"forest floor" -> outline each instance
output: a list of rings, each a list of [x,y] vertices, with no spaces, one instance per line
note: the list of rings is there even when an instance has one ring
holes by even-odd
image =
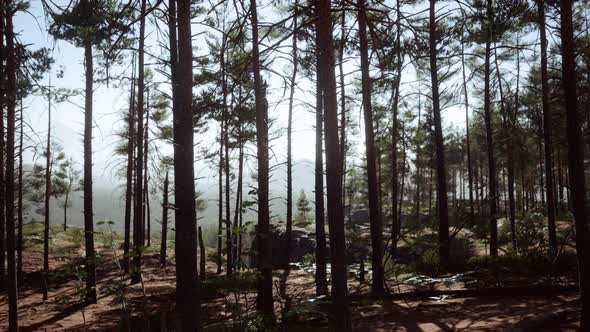
[[[115,255],[120,258],[121,250],[112,250],[108,240],[98,244],[99,260],[97,273],[99,298],[97,304],[82,307],[79,301],[83,284],[77,271],[83,249],[76,231],[73,236],[55,236],[51,245],[50,264],[51,275],[47,302],[42,300],[43,279],[40,270],[42,263],[42,253],[34,237],[29,237],[24,260],[24,282],[19,291],[19,320],[22,331],[105,331],[122,330],[145,331],[173,330],[175,275],[173,262],[164,268],[160,267],[158,253],[154,252],[160,243],[153,243],[144,256],[142,271],[143,284],[129,285],[129,278],[121,276]],[[422,289],[400,282],[389,281],[388,286],[395,295],[384,300],[374,300],[368,296],[369,285],[356,281],[352,275],[350,281],[352,321],[355,331],[577,331],[577,312],[579,302],[574,287],[545,291],[521,292],[516,288],[511,292],[452,293],[467,289],[464,281],[449,281]],[[247,273],[240,281],[247,286],[242,289],[235,289],[235,280],[215,275],[216,265],[208,261],[207,278],[202,287],[202,321],[206,331],[255,331],[256,319],[254,314],[255,294]],[[293,270],[287,274],[283,271],[275,271],[275,313],[284,323],[278,331],[328,331],[329,305],[325,299],[315,297],[314,275],[304,270]],[[0,295],[0,330],[7,330],[7,296],[3,291]],[[449,291],[451,295],[435,294],[431,291]]]

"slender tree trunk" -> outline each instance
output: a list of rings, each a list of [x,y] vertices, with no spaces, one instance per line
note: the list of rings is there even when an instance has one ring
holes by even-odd
[[[327,253],[326,248],[325,220],[324,199],[324,177],[323,154],[323,92],[321,80],[321,69],[319,50],[316,49],[316,124],[315,146],[316,150],[315,159],[315,224],[316,246],[315,256],[316,262],[315,280],[316,286],[316,295],[328,295],[328,287],[326,265],[326,257]],[[318,29],[316,23],[316,47],[318,47],[319,39]]]
[[[567,128],[569,171],[570,179],[576,179],[570,181],[576,234],[576,247],[578,263],[581,303],[581,312],[580,331],[586,331],[590,329],[590,279],[587,272],[590,267],[590,257],[588,247],[588,242],[586,186],[584,164],[584,155],[583,144],[577,110],[575,47],[573,34],[572,11],[572,0],[561,0],[560,5],[561,25],[563,85],[567,123]]]
[[[558,213],[563,213],[564,199],[564,188],[563,173],[561,157],[561,149],[558,144],[557,152],[557,156],[558,178],[558,197],[559,195]]]
[[[342,179],[343,183],[342,188],[343,205],[346,209],[346,173],[347,165],[346,161],[347,149],[347,142],[346,131],[347,121],[346,98],[346,93],[344,71],[343,65],[344,59],[344,54],[346,46],[346,9],[343,7],[340,24],[341,36],[342,40],[340,44],[338,64],[339,70],[340,94],[340,108],[341,112],[340,123],[340,146],[343,163],[342,164]],[[352,205],[352,202],[348,203]]]
[[[497,48],[496,44],[494,44],[494,57],[495,65],[498,81],[498,86],[500,97],[500,111],[502,115],[507,135],[506,147],[507,153],[507,166],[504,170],[504,175],[507,173],[508,180],[504,179],[507,184],[507,194],[508,205],[504,199],[505,204],[504,205],[508,211],[511,233],[512,246],[515,250],[517,246],[516,235],[515,208],[514,195],[514,168],[513,145],[513,135],[510,133],[515,130],[513,119],[517,113],[517,102],[515,101],[514,111],[510,112],[506,104],[505,97],[503,90],[502,78],[498,61]],[[517,60],[518,71],[520,70],[520,66]],[[514,117],[511,113],[515,113]]]
[[[227,88],[226,65],[225,55],[227,43],[227,38],[224,33],[221,51],[221,71],[223,102],[223,120],[225,129],[223,132],[224,150],[225,154],[224,159],[225,185],[225,208],[226,242],[227,262],[226,260],[227,268],[226,273],[230,276],[233,272],[233,258],[232,233],[230,207],[231,204],[230,199],[230,170],[229,147],[229,111],[227,101],[228,92]]]
[[[133,198],[134,162],[135,123],[135,56],[133,62],[133,67],[132,71],[129,107],[128,122],[128,132],[127,155],[126,178],[125,214],[124,217],[124,242],[123,269],[125,274],[129,274],[129,254],[130,244],[131,222],[132,202]]]
[[[64,199],[63,213],[64,217],[64,232],[67,231],[67,206],[69,203],[69,195],[70,194],[66,193]]]
[[[422,151],[421,146],[421,142],[417,141],[416,148],[415,166],[416,168],[416,187],[415,210],[415,217],[417,222],[420,222],[421,198],[422,171],[421,160]],[[421,132],[421,114],[422,108],[421,101],[421,97],[419,94],[418,99],[418,112],[417,121],[416,134]]]
[[[449,224],[447,194],[447,183],[445,161],[445,153],[444,138],[442,130],[442,123],[440,105],[437,56],[437,39],[435,6],[436,0],[430,0],[430,36],[429,40],[430,52],[430,61],[432,92],[432,99],[433,113],[435,132],[436,159],[437,179],[437,195],[439,215],[439,252],[440,262],[443,267],[447,267],[450,262]]]
[[[543,140],[542,142],[543,136],[543,120],[542,115],[539,109],[535,106],[535,110],[537,114],[539,119],[538,124],[538,153],[539,157],[538,162],[539,160],[539,194],[541,202],[541,206],[544,211],[546,207],[545,200],[545,176],[547,173],[544,169],[544,159],[545,161],[544,155]]]
[[[283,269],[289,269],[291,255],[292,239],[292,225],[293,221],[292,210],[292,192],[293,188],[292,179],[292,138],[293,104],[294,98],[296,77],[298,68],[297,41],[297,20],[299,1],[295,0],[294,7],[292,50],[292,60],[293,68],[290,80],[290,87],[288,113],[287,144],[287,199],[286,203],[287,207],[286,234],[286,243],[285,257],[283,263]]]
[[[199,261],[200,272],[199,275],[201,281],[207,280],[206,279],[206,257],[207,255],[205,246],[203,241],[202,230],[200,225],[198,228],[199,254],[200,252]]]
[[[136,205],[134,209],[133,242],[133,254],[131,276],[131,284],[138,284],[141,280],[141,259],[144,242],[144,190],[144,123],[143,119],[144,115],[145,70],[144,65],[145,22],[146,0],[141,0],[140,23],[138,55],[137,108],[137,131],[136,182],[135,187]]]
[[[48,95],[47,94],[48,102],[48,115],[47,130],[46,155],[45,180],[44,215],[44,239],[43,262],[43,277],[44,281],[43,294],[43,301],[47,300],[48,294],[47,295],[49,264],[49,232],[50,208],[49,206],[51,194],[51,175],[52,171],[51,152],[51,81],[49,78]]]
[[[161,223],[162,227],[161,232],[160,262],[161,267],[166,267],[167,257],[167,242],[168,220],[168,208],[169,202],[168,204],[169,186],[169,173],[167,169],[164,181],[163,192],[162,215],[162,219]]]
[[[219,164],[218,171],[219,175],[218,184],[218,218],[217,241],[217,255],[216,259],[217,265],[217,275],[221,274],[222,270],[222,242],[223,214],[223,170],[224,166],[223,148],[224,142],[223,138],[224,126],[223,121],[220,121],[220,135],[219,140],[220,144],[219,157]]]
[[[171,84],[172,102],[171,100],[172,107],[172,111],[173,115],[176,114],[177,104],[178,100],[177,99],[177,67],[178,61],[177,38],[177,29],[176,6],[176,0],[168,0],[168,11],[167,15],[168,21],[169,48],[170,54],[170,72]],[[166,241],[167,234],[165,238],[162,234],[162,241]],[[166,174],[166,179],[168,179],[168,170]],[[169,185],[169,181],[167,181],[168,187]],[[133,135],[129,136],[133,138]],[[167,220],[167,214],[166,216],[166,222]],[[167,226],[165,231],[167,232]]]
[[[373,126],[373,115],[371,97],[372,92],[371,79],[369,71],[368,42],[366,32],[366,5],[364,0],[359,0],[357,5],[358,11],[358,21],[360,45],[360,53],[362,80],[362,98],[365,127],[366,159],[367,165],[370,227],[372,251],[372,283],[371,290],[374,296],[380,297],[384,295],[383,250],[381,209],[380,204],[380,195],[377,176],[376,153],[375,140]]]
[[[462,70],[463,88],[465,108],[466,130],[466,147],[467,161],[468,183],[469,198],[470,212],[470,222],[473,223],[475,216],[474,209],[473,186],[473,171],[471,151],[471,142],[469,122],[469,104],[466,74],[465,69],[465,42],[462,38],[461,45],[462,50],[461,55]]]
[[[395,45],[397,50],[396,59],[396,76],[392,88],[393,97],[392,104],[393,111],[392,114],[392,129],[391,133],[392,137],[391,156],[391,212],[392,219],[391,224],[391,253],[392,259],[396,254],[398,241],[400,237],[401,223],[398,217],[397,209],[399,196],[398,195],[398,182],[399,184],[398,165],[398,122],[400,87],[403,57],[401,49],[401,30],[400,32],[401,23],[400,0],[396,1],[396,36]],[[419,154],[417,149],[417,159]],[[418,208],[419,210],[419,203],[417,203]]]
[[[20,117],[19,122],[20,126],[19,131],[19,151],[18,182],[18,209],[17,213],[18,217],[17,236],[16,248],[17,252],[17,284],[19,285],[23,284],[24,279],[23,268],[23,222],[24,224],[23,215],[23,187],[24,183],[23,174],[24,129],[23,112],[24,112],[22,96],[20,102]],[[4,196],[3,190],[0,190],[1,195]]]
[[[274,312],[272,282],[271,240],[270,229],[269,204],[269,186],[268,133],[268,105],[266,99],[266,90],[260,72],[261,67],[259,53],[258,21],[256,4],[256,0],[251,0],[250,4],[252,31],[252,62],[254,77],[254,84],[256,115],[256,133],[258,168],[258,221],[256,238],[258,253],[259,277],[257,291],[257,309],[262,312],[266,320],[274,320]]]
[[[399,197],[399,201],[397,205],[397,219],[402,221],[402,212],[404,196],[404,192],[406,173],[407,168],[406,167],[407,163],[406,162],[406,145],[404,133],[405,129],[402,121],[401,125],[402,133],[401,137],[402,151],[401,156],[402,158],[401,163],[401,167],[400,180],[401,178]],[[398,230],[399,233],[399,227]]]
[[[490,77],[491,71],[490,67],[491,49],[491,29],[488,25],[486,28],[485,55],[485,61],[484,70],[485,74],[484,83],[484,119],[486,131],[486,136],[489,172],[489,190],[490,218],[490,256],[497,256],[498,245],[497,242],[497,222],[496,218],[497,210],[497,192],[496,183],[497,179],[494,149],[491,113],[491,106]],[[488,20],[491,21],[493,17],[492,8],[492,0],[487,0],[487,12]]]
[[[545,150],[546,189],[547,195],[547,201],[549,244],[552,253],[557,254],[557,241],[555,225],[555,200],[552,156],[553,146],[551,130],[552,118],[552,113],[549,101],[549,81],[547,67],[547,41],[545,23],[545,5],[543,0],[537,0],[538,17],[540,34],[541,50],[541,71],[542,93],[543,123],[543,134]]]
[[[91,304],[96,303],[96,258],[94,248],[93,202],[92,163],[92,137],[93,115],[93,62],[92,45],[89,41],[85,41],[85,61],[86,77],[84,127],[84,172],[83,176],[84,190],[84,211],[85,247],[86,260],[85,264],[86,280],[85,300],[86,304]]]
[[[241,263],[241,239],[242,229],[239,223],[239,219],[241,210],[241,205],[243,186],[243,172],[244,156],[242,139],[241,134],[239,140],[238,170],[236,196],[234,216],[234,229],[238,229],[238,234],[237,238],[234,234],[235,247],[235,251],[234,258],[237,263],[236,269],[240,269]],[[240,127],[240,134],[242,133]]]
[[[6,191],[2,189],[0,192],[0,291],[6,290],[6,282],[5,278],[6,274],[6,269],[5,265],[6,261],[6,244],[5,240],[6,236],[6,221],[5,209],[6,205],[5,200]],[[5,89],[0,89],[0,188],[6,188],[5,177],[5,126],[4,119],[5,115],[4,110],[7,99],[5,95]],[[4,78],[6,74],[4,66],[5,55],[4,40],[4,35],[5,31],[4,24],[5,11],[0,9],[1,16],[0,17],[0,77]],[[0,5],[5,6],[5,0],[0,0]]]
[[[225,158],[224,159],[224,165],[226,177],[225,178],[225,212],[226,234],[227,268],[226,273],[230,276],[233,272],[233,256],[232,258],[233,251],[231,219],[231,215],[230,208],[231,204],[230,197],[230,170],[229,147],[229,122],[226,118],[224,137],[225,144],[224,145]]]
[[[146,111],[144,134],[144,142],[143,146],[144,150],[143,168],[144,172],[143,185],[143,207],[144,211],[143,218],[143,224],[144,234],[142,244],[148,247],[151,245],[151,229],[149,193],[148,161],[148,155],[149,149],[148,145],[149,139],[149,93],[148,96]]]
[[[15,260],[15,235],[14,186],[15,186],[14,171],[15,131],[16,66],[16,60],[14,42],[13,17],[13,4],[11,0],[4,1],[6,13],[6,47],[7,57],[6,66],[7,88],[6,95],[7,107],[6,118],[7,122],[6,139],[6,175],[5,179],[6,201],[6,239],[7,271],[8,275],[7,280],[8,310],[8,331],[13,332],[18,332],[18,309],[17,280]]]
[[[175,84],[177,91],[177,106],[173,117],[174,127],[174,169],[176,242],[175,243],[176,267],[176,309],[179,324],[178,331],[200,331],[200,310],[199,285],[197,267],[197,221],[195,205],[193,129],[192,88],[192,67],[191,0],[178,0],[178,61]]]
[[[333,303],[333,329],[344,332],[352,330],[348,295],[347,280],[346,251],[342,197],[342,159],[338,134],[338,122],[336,90],[334,48],[332,29],[331,2],[327,0],[318,0],[318,25],[321,74],[321,82],[323,86],[324,102],[324,122],[325,130],[328,213],[330,232],[330,245],[332,249],[332,292],[334,296]]]

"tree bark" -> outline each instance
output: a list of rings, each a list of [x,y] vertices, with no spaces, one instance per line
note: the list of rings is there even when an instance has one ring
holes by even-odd
[[[198,230],[199,252],[199,266],[200,264],[199,275],[201,281],[207,280],[206,279],[206,257],[207,255],[205,246],[203,240],[201,227],[199,225]]]
[[[133,62],[133,67],[132,71],[129,107],[128,122],[128,132],[127,155],[126,178],[125,212],[124,219],[124,252],[122,266],[125,274],[129,274],[129,255],[130,243],[131,223],[132,201],[133,197],[134,153],[135,131],[135,56]]]
[[[318,296],[328,294],[328,287],[326,265],[326,259],[327,253],[326,246],[324,196],[324,176],[323,153],[323,93],[321,81],[321,73],[320,54],[318,49],[316,49],[316,110],[315,147],[316,151],[315,156],[315,226],[316,248],[315,252],[316,266],[315,276],[316,292]],[[318,47],[319,39],[318,29],[316,24],[316,48]]]
[[[587,271],[590,266],[590,257],[588,247],[588,228],[587,224],[588,218],[586,194],[586,186],[584,164],[584,155],[583,144],[577,110],[575,47],[573,33],[572,0],[561,0],[560,5],[561,24],[563,87],[566,113],[568,148],[568,164],[573,212],[575,221],[577,258],[578,258],[579,285],[581,300],[580,331],[590,330],[590,279]]]
[[[6,244],[5,240],[6,228],[6,221],[5,209],[6,205],[5,200],[5,190],[0,190],[0,291],[4,290],[6,286],[6,282],[5,278],[6,272]],[[0,89],[0,188],[5,188],[6,185],[5,180],[5,125],[4,120],[5,114],[4,110],[7,99],[5,95],[5,89]],[[5,58],[4,37],[5,30],[4,23],[5,12],[3,10],[0,19],[0,77],[5,77],[6,73],[5,74],[4,62]],[[4,6],[6,1],[0,0],[0,5]]]
[[[51,194],[51,174],[52,170],[51,153],[51,81],[49,77],[48,96],[48,111],[47,134],[46,150],[45,185],[44,210],[44,228],[43,273],[44,284],[43,291],[43,300],[46,301],[48,296],[47,291],[48,286],[47,284],[48,280],[49,264],[49,232],[50,208],[49,206]]]
[[[241,268],[241,235],[243,231],[239,222],[239,218],[241,214],[241,205],[243,186],[243,172],[244,156],[242,138],[240,135],[238,163],[237,185],[236,194],[235,208],[234,215],[234,229],[238,229],[238,236],[234,235],[235,247],[235,251],[234,258],[236,262],[236,268],[239,269]],[[240,133],[241,135],[241,127],[240,129]]]
[[[437,190],[439,229],[439,252],[440,262],[443,267],[447,267],[450,262],[450,248],[447,191],[447,179],[445,163],[445,153],[444,138],[442,130],[442,124],[440,104],[437,56],[437,39],[435,6],[436,0],[430,0],[430,36],[429,40],[430,52],[430,66],[432,90],[432,101],[435,135],[436,162],[437,178]]]
[[[226,260],[227,268],[226,273],[230,275],[233,273],[233,251],[231,217],[231,213],[230,208],[231,204],[230,197],[230,170],[229,147],[229,121],[226,119],[224,138],[225,143],[224,146],[225,157],[224,160],[224,165],[226,177],[225,178],[225,210],[226,232],[226,240],[227,262]]]
[[[217,265],[217,269],[216,273],[219,275],[222,271],[222,245],[223,213],[223,178],[224,158],[223,154],[224,136],[224,126],[223,121],[220,121],[220,134],[219,138],[220,146],[219,152],[218,183],[218,218],[217,241],[217,255],[216,259]]]
[[[145,80],[144,57],[145,31],[145,22],[146,0],[141,0],[139,37],[138,56],[137,107],[137,135],[136,141],[137,145],[136,166],[136,180],[134,192],[136,199],[133,217],[134,217],[133,234],[133,254],[131,276],[131,284],[138,284],[141,280],[141,259],[144,242],[144,191],[144,125],[143,117],[144,115],[144,100]]]
[[[371,290],[374,296],[380,297],[384,295],[384,288],[382,224],[380,201],[380,195],[377,176],[376,153],[374,132],[373,125],[373,115],[371,97],[372,92],[371,79],[369,71],[368,42],[366,32],[367,19],[366,14],[366,5],[364,0],[359,0],[357,4],[358,12],[358,21],[360,45],[360,53],[362,84],[362,99],[365,128],[366,158],[367,167],[370,228],[372,251],[372,283]]]
[[[347,123],[346,98],[345,80],[343,64],[344,60],[344,54],[346,46],[346,11],[344,6],[341,15],[340,30],[341,28],[341,41],[338,56],[340,56],[338,60],[340,88],[340,108],[341,112],[340,123],[340,146],[343,163],[342,164],[342,179],[343,183],[342,188],[343,205],[346,209],[346,173],[347,165],[346,161],[347,147],[346,127]],[[348,208],[353,208],[350,205]],[[352,204],[352,202],[348,203]]]
[[[144,211],[143,218],[143,230],[144,228],[143,245],[149,247],[151,244],[151,223],[149,195],[148,155],[149,149],[148,144],[149,140],[149,91],[146,106],[147,106],[145,119],[144,138],[144,142],[143,146],[144,150],[143,169],[144,173],[143,184],[143,207]]]
[[[498,86],[500,98],[500,111],[503,118],[504,124],[507,131],[506,149],[507,153],[507,167],[504,169],[507,171],[507,188],[506,190],[508,194],[507,196],[508,204],[506,204],[506,194],[504,197],[505,207],[508,211],[511,233],[512,246],[515,250],[517,246],[516,235],[515,206],[514,197],[514,167],[513,144],[513,136],[511,131],[515,130],[514,126],[514,122],[518,109],[517,101],[515,100],[514,110],[510,113],[509,108],[506,104],[505,94],[504,94],[501,74],[498,61],[497,48],[496,44],[494,42],[494,58],[496,71],[498,80]],[[517,70],[520,70],[520,66],[517,60]]]
[[[85,247],[86,260],[85,265],[86,269],[86,281],[85,300],[86,304],[91,304],[96,303],[96,258],[94,248],[93,202],[92,163],[92,136],[93,114],[93,62],[92,45],[89,40],[85,42],[85,66],[86,74],[84,126],[84,173],[83,171],[84,211]]]
[[[17,281],[15,261],[15,236],[14,185],[15,185],[14,172],[15,130],[16,67],[14,40],[13,17],[13,5],[12,0],[4,0],[6,23],[6,51],[7,55],[6,68],[7,85],[6,102],[7,107],[6,118],[7,122],[6,139],[6,175],[5,179],[6,201],[6,228],[7,284],[8,306],[8,331],[13,332],[18,332],[18,308]]]
[[[266,94],[264,83],[260,74],[260,67],[258,25],[258,21],[256,4],[256,0],[251,0],[250,4],[252,31],[252,62],[254,77],[254,84],[256,115],[256,133],[258,168],[258,221],[256,237],[258,252],[259,277],[257,291],[257,309],[262,312],[266,320],[274,320],[274,312],[272,282],[271,242],[269,208],[269,171],[268,148],[268,107],[265,94]]]
[[[168,204],[169,186],[169,173],[167,169],[164,181],[163,192],[162,215],[162,219],[161,223],[162,227],[161,232],[160,262],[161,267],[166,267],[167,257],[167,242],[168,220],[168,208],[169,202]]]
[[[401,77],[401,69],[403,58],[401,47],[401,21],[400,0],[396,1],[396,37],[395,44],[397,50],[396,61],[396,76],[392,88],[393,97],[392,106],[393,110],[392,115],[392,129],[391,133],[392,137],[391,154],[391,215],[392,219],[391,226],[391,252],[392,259],[396,254],[398,241],[400,237],[401,225],[400,221],[398,217],[397,209],[399,197],[398,189],[399,177],[398,171],[399,167],[398,162],[398,136],[399,138],[398,125],[399,101]],[[419,191],[417,194],[417,214],[419,214]],[[419,148],[416,153],[417,160],[419,159]],[[420,178],[417,175],[417,184]],[[417,173],[419,167],[417,164]]]
[[[484,119],[486,131],[486,136],[489,172],[489,190],[490,218],[489,224],[490,230],[490,256],[497,256],[498,245],[497,242],[497,222],[496,218],[497,210],[497,191],[496,184],[497,178],[495,161],[491,113],[490,71],[491,45],[491,29],[490,25],[493,17],[492,6],[492,0],[487,0],[487,19],[485,48],[484,83]]]
[[[228,92],[227,89],[226,64],[225,57],[225,53],[227,45],[227,38],[224,33],[221,51],[221,67],[223,102],[223,120],[225,129],[223,133],[224,149],[225,154],[224,159],[225,185],[225,213],[226,235],[226,252],[227,258],[226,262],[227,266],[226,273],[230,276],[233,272],[233,260],[232,253],[233,255],[231,217],[230,208],[231,204],[230,199],[230,171],[229,148],[229,111],[227,101]]]
[[[473,185],[473,171],[471,151],[471,142],[469,122],[469,102],[468,95],[467,82],[465,68],[465,42],[462,34],[461,47],[461,57],[462,71],[463,87],[465,110],[465,116],[466,122],[465,126],[466,130],[466,147],[467,163],[469,200],[470,210],[470,222],[473,223],[475,217],[474,208]]]
[[[177,106],[173,117],[174,129],[174,168],[176,240],[175,244],[176,266],[176,305],[179,325],[177,330],[186,331],[200,331],[200,315],[199,286],[196,255],[197,236],[196,227],[197,222],[195,204],[193,132],[192,85],[192,65],[191,0],[178,0],[178,61],[175,84],[177,91]]]
[[[328,213],[330,232],[330,245],[332,249],[332,292],[334,296],[332,305],[334,314],[333,329],[346,332],[352,330],[348,295],[347,280],[346,251],[342,197],[342,159],[338,134],[338,116],[336,90],[334,48],[332,29],[331,0],[318,0],[318,21],[321,77],[322,88],[324,95],[324,122],[325,130]]]
[[[538,17],[539,23],[541,50],[541,71],[542,93],[543,123],[543,135],[545,150],[545,159],[547,203],[547,220],[548,226],[549,244],[552,254],[556,254],[558,249],[555,224],[556,213],[555,212],[555,198],[553,172],[552,154],[553,148],[553,141],[551,132],[552,116],[552,111],[550,107],[549,96],[550,91],[547,65],[547,41],[545,23],[545,5],[544,0],[537,0]]]
[[[17,252],[17,284],[20,285],[24,282],[23,265],[23,222],[24,224],[23,215],[23,184],[24,186],[23,172],[24,128],[23,113],[24,111],[22,98],[21,96],[20,105],[20,117],[19,122],[20,126],[19,141],[19,151],[18,182],[18,212],[17,210],[18,219],[16,248]],[[4,196],[4,191],[0,190],[1,195]]]
[[[289,269],[291,255],[292,239],[292,225],[293,221],[292,210],[292,203],[293,197],[292,191],[293,187],[292,182],[292,135],[293,107],[295,88],[295,84],[298,67],[297,42],[297,18],[299,1],[295,0],[294,7],[292,50],[292,60],[293,68],[290,80],[290,89],[289,96],[288,117],[287,140],[287,199],[286,203],[287,207],[286,234],[285,245],[286,243],[285,257],[283,263],[283,269]]]

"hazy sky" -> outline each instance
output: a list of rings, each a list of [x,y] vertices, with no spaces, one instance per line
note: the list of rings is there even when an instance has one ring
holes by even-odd
[[[113,165],[117,162],[112,152],[116,139],[114,132],[123,125],[120,119],[128,104],[126,87],[117,88],[113,84],[108,88],[104,85],[97,84],[94,96],[94,117],[96,125],[94,129],[93,150],[95,182],[98,186],[113,187],[121,183],[121,179],[115,178]],[[18,13],[14,23],[23,43],[32,44],[32,48],[49,47],[54,49],[53,55],[56,61],[52,74],[52,84],[57,87],[80,89],[84,87],[84,70],[82,62],[83,50],[63,41],[56,42],[46,33],[46,24],[40,2],[32,1],[30,13]],[[310,112],[315,102],[311,83],[299,75],[298,79],[300,86],[295,95],[295,102],[293,148],[295,159],[313,159],[315,154],[314,115]],[[83,111],[76,106],[66,103],[54,105],[52,129],[56,139],[64,146],[65,152],[81,163],[82,159],[82,147]],[[273,153],[271,163],[285,162],[286,138],[287,100],[277,105],[276,101],[283,95],[283,81],[264,72],[269,85],[270,116],[277,119],[273,129],[283,130],[272,143]],[[30,96],[25,102],[25,117],[39,136],[46,132],[47,100],[40,96]],[[464,126],[464,108],[460,104],[443,110],[444,126]],[[204,188],[208,188],[213,184],[206,179],[212,179],[216,172],[199,162],[196,166],[196,172]],[[208,133],[194,139],[202,146],[212,146],[217,130],[216,124],[212,124]],[[345,62],[345,71],[354,73],[347,75],[347,82],[358,80],[358,59],[354,58]],[[154,27],[148,25],[147,30],[149,51],[159,55],[160,51],[155,44],[156,33]],[[403,86],[409,88],[416,85],[416,78],[411,65],[404,73]],[[290,70],[290,66],[279,59],[272,62],[275,70],[286,73]],[[359,104],[349,104],[352,110],[351,115],[356,121],[361,118]],[[198,36],[192,43],[201,53],[206,47],[203,42],[203,36]],[[364,132],[361,126],[357,136],[349,138],[358,145],[363,143]],[[274,9],[267,7],[262,11],[263,19],[272,20]],[[64,69],[64,77],[58,80],[54,75],[60,67]],[[204,29],[203,25],[193,24],[193,31],[195,35]],[[426,80],[422,85],[423,93],[429,88]],[[348,89],[348,93],[353,93],[352,84]],[[78,104],[83,106],[83,101],[80,97]],[[477,104],[476,100],[472,99],[472,103]],[[362,147],[356,150],[362,152]]]

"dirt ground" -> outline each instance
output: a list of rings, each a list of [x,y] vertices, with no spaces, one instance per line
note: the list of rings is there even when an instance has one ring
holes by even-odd
[[[117,285],[128,285],[129,279],[121,276],[112,250],[102,248],[98,274],[98,304],[83,307],[78,301],[83,283],[75,276],[76,260],[81,254],[80,248],[70,247],[64,242],[65,249],[63,254],[51,254],[50,259],[53,278],[49,283],[49,301],[42,301],[43,278],[39,271],[42,264],[42,255],[38,252],[26,252],[24,264],[25,281],[19,291],[19,320],[22,331],[98,331],[129,330],[120,323],[128,315],[132,330],[173,330],[175,270],[172,263],[165,268],[160,268],[158,254],[150,252],[144,256],[143,279],[144,289],[141,284],[125,287],[125,311],[112,290]],[[355,331],[412,331],[576,331],[578,301],[575,292],[544,296],[490,296],[459,298],[429,298],[418,300],[386,300],[374,301],[365,296],[367,287],[351,281],[351,307]],[[315,288],[312,274],[302,271],[291,271],[288,277],[277,272],[275,286],[277,318],[289,307],[304,306],[314,296]],[[203,324],[208,331],[224,331],[220,324],[231,319],[237,320],[231,309],[235,299],[231,293],[214,292],[209,294],[203,294],[202,317]],[[328,310],[320,305],[317,312],[298,314],[284,331],[328,331]],[[0,330],[7,330],[7,298],[5,293],[0,293]],[[245,307],[253,308],[255,293],[244,294],[240,301]],[[207,268],[211,278],[216,269],[215,265],[209,262]],[[287,282],[285,295],[280,295],[281,282]],[[448,286],[461,289],[462,284]]]

